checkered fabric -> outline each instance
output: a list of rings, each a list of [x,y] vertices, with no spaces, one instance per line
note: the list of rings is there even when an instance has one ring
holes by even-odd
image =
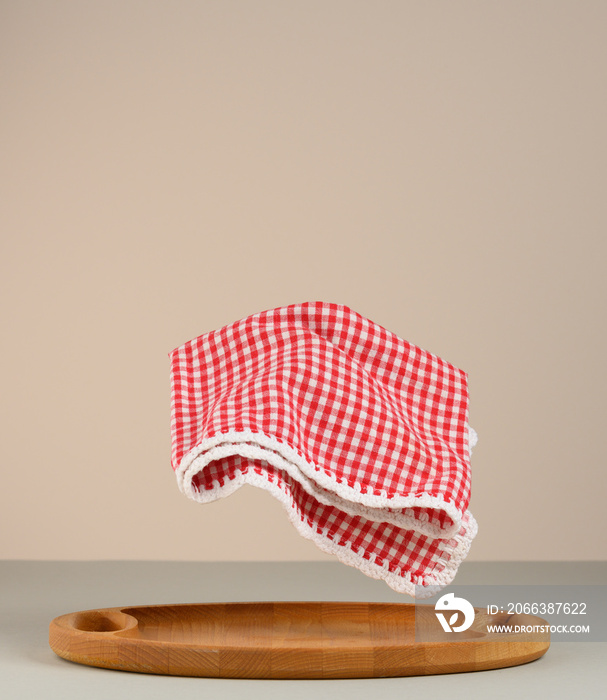
[[[406,341],[345,306],[317,301],[266,310],[195,338],[170,352],[172,463],[182,493],[199,502],[209,502],[229,495],[245,483],[266,489],[282,502],[298,532],[343,561],[399,591],[423,598],[451,582],[478,529],[468,509],[470,497],[470,455],[476,436],[468,423],[467,373]]]

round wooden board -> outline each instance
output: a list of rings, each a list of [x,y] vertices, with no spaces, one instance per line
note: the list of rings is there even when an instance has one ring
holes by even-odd
[[[541,657],[550,647],[549,634],[487,634],[485,624],[546,625],[544,620],[534,616],[487,615],[483,609],[477,608],[474,625],[462,633],[444,633],[432,606],[358,602],[244,602],[140,606],[99,609],[70,613],[56,618],[50,623],[49,643],[54,652],[65,659],[86,665],[137,672],[171,675],[230,678],[307,679],[390,677],[479,671],[523,664]]]

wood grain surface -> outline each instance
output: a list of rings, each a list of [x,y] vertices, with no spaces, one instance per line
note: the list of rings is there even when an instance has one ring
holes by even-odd
[[[550,647],[549,634],[487,634],[486,624],[538,625],[547,624],[541,618],[527,615],[509,616],[502,614],[488,616],[482,608],[476,608],[474,625],[462,633],[445,633],[439,623],[432,607],[408,604],[353,602],[243,602],[141,606],[91,610],[71,613],[56,618],[50,623],[49,642],[55,653],[67,660],[92,666],[146,673],[205,677],[299,679],[387,677],[436,674],[485,670],[523,664],[541,657]]]

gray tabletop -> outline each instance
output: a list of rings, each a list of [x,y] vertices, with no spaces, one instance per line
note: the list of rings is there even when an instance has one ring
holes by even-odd
[[[554,642],[544,658],[522,666],[482,672],[420,677],[346,680],[242,680],[191,678],[138,674],[79,665],[57,657],[48,645],[48,624],[54,617],[68,612],[105,607],[170,603],[271,600],[359,600],[382,602],[410,602],[409,598],[396,593],[383,584],[337,562],[101,562],[54,562],[0,561],[0,632],[0,697],[5,698],[108,698],[129,700],[163,698],[285,698],[365,698],[442,697],[451,699],[533,697],[569,698],[582,694],[587,698],[607,698],[607,643],[579,642]],[[491,563],[463,562],[457,577],[457,584],[527,583],[532,584],[607,584],[607,563]]]

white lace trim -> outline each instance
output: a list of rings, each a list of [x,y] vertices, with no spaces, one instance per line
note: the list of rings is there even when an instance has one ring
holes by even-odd
[[[192,479],[211,462],[224,457],[236,455],[246,458],[265,461],[285,472],[321,503],[337,507],[347,513],[380,522],[386,522],[444,541],[443,552],[438,561],[445,566],[440,572],[425,575],[423,594],[417,587],[417,598],[433,596],[432,588],[439,590],[452,581],[461,562],[466,556],[477,531],[477,523],[469,512],[462,513],[452,504],[440,498],[426,494],[389,497],[385,491],[380,495],[362,492],[359,483],[355,489],[343,480],[339,483],[303,458],[291,447],[266,434],[245,430],[221,433],[205,440],[184,456],[176,473],[178,487],[183,494],[194,501],[205,503],[229,496],[245,484],[265,489],[281,502],[299,534],[313,541],[321,550],[334,555],[343,563],[357,568],[370,577],[383,580],[396,591],[416,596],[416,584],[411,581],[409,572],[394,573],[388,569],[387,563],[377,564],[373,555],[370,561],[352,549],[350,543],[338,544],[329,537],[326,530],[319,533],[299,516],[290,497],[274,482],[252,470],[239,474],[223,486],[215,481],[212,488],[199,491],[193,486]],[[422,522],[405,511],[414,506],[440,509],[454,521],[450,528],[442,529],[428,522]],[[470,452],[477,439],[476,432],[470,428]],[[464,515],[469,518],[464,535],[459,535]],[[454,540],[457,545],[448,544]]]

